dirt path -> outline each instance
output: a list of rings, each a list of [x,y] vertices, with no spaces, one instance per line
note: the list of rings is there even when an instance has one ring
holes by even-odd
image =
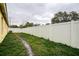
[[[28,51],[29,56],[33,56],[34,55],[30,46],[24,39],[25,38],[19,37],[21,36],[17,34],[13,34],[19,39],[20,39],[26,49],[27,53]]]

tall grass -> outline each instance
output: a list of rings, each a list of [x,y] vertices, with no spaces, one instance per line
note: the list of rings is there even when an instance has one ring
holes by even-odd
[[[10,33],[8,33],[8,34],[4,40],[0,45],[0,56],[22,56],[27,55],[26,52],[26,51],[23,45],[20,41],[20,40],[16,38],[14,34]]]
[[[28,34],[20,33],[19,35],[24,38],[25,38],[25,39],[31,46],[34,54],[38,56],[75,56],[79,55],[79,49],[73,48],[69,46],[59,43],[53,42],[54,41],[50,41],[47,39],[42,38],[38,37]]]

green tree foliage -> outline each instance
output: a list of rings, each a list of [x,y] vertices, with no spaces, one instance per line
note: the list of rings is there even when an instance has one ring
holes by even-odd
[[[66,11],[62,12],[61,11],[57,13],[56,13],[52,19],[51,22],[52,24],[56,23],[67,22],[72,20],[76,20],[75,21],[79,19],[79,14],[78,13],[74,11],[67,13]]]
[[[45,25],[50,25],[50,23],[46,23]]]
[[[33,26],[33,23],[31,23],[27,22],[24,26],[25,27],[29,27]]]
[[[74,20],[78,20],[79,18],[79,16],[77,12],[73,11],[71,13],[70,11],[71,19]]]
[[[26,22],[25,25],[20,25],[19,28],[24,28],[36,26],[39,26],[41,24],[36,24],[28,22]]]
[[[18,26],[16,25],[11,25],[8,27],[13,28],[18,28]]]

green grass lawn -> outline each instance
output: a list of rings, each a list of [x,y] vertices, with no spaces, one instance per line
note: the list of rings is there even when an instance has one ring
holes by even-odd
[[[10,33],[8,33],[8,34],[4,40],[0,45],[0,56],[22,56],[27,55],[26,52],[26,51],[23,45],[20,41],[20,40],[16,38],[14,34]]]
[[[79,49],[73,48],[69,46],[59,43],[56,43],[52,41],[47,40],[43,38],[37,37],[32,35],[21,33],[17,34],[21,36],[21,37],[25,38],[26,41],[31,45],[33,53],[38,56],[75,56],[79,55]]]
[[[69,46],[59,43],[56,43],[52,41],[47,40],[43,38],[38,37],[31,35],[23,33],[18,33],[18,35],[28,42],[30,45],[34,54],[34,55],[39,56],[78,56],[79,54],[79,49],[73,48]],[[8,34],[4,40],[0,45],[0,56],[22,56],[29,55],[25,52],[27,52],[24,47],[20,40],[15,37],[17,36],[13,35],[15,34],[9,33]]]

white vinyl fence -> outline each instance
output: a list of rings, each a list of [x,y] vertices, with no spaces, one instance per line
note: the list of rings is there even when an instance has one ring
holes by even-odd
[[[46,25],[40,26],[30,27],[21,29],[19,28],[10,28],[10,30],[12,30],[14,32],[21,32],[31,34],[36,36],[41,37],[48,39],[52,41],[61,43],[66,44],[73,47],[78,48],[79,48],[79,21],[73,21],[69,22],[61,23],[56,24]]]

